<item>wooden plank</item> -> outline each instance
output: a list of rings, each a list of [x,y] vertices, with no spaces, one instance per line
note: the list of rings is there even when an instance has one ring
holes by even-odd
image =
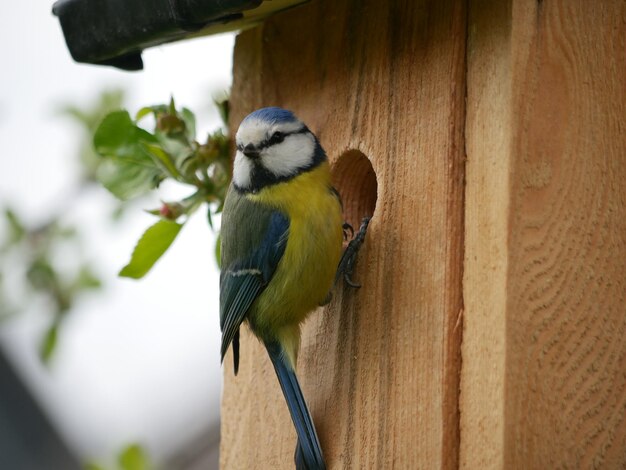
[[[470,1],[468,53],[466,248],[464,280],[465,303],[461,408],[461,466],[465,468],[626,468],[626,242],[626,26],[626,4],[622,1],[518,1],[504,2]]]
[[[460,467],[470,469],[488,469],[503,468],[504,430],[505,320],[507,293],[506,277],[507,268],[510,154],[509,146],[511,129],[510,48],[511,12],[507,2],[485,0],[470,2],[467,49],[467,108],[465,141],[467,155],[466,168],[464,280],[463,285],[464,305],[460,408]]]
[[[348,149],[358,150],[369,158],[376,173],[378,188],[376,210],[355,277],[364,285],[360,291],[338,291],[329,307],[317,312],[305,325],[298,370],[320,437],[329,468],[457,468],[458,459],[458,400],[459,376],[463,214],[465,15],[464,5],[455,1],[334,2],[323,0],[275,17],[261,28],[241,34],[236,42],[232,104],[232,128],[249,112],[262,105],[280,105],[294,110],[319,137],[333,163]],[[295,435],[271,366],[258,342],[246,332],[242,339],[242,359],[239,377],[233,377],[231,368],[226,366],[222,418],[221,466],[225,469],[293,468]]]

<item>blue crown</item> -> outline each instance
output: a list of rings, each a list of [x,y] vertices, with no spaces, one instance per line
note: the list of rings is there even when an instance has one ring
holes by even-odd
[[[268,122],[275,123],[282,123],[298,121],[297,120],[296,116],[290,111],[277,107],[268,107],[264,108],[261,108],[253,112],[246,117],[242,122],[244,122],[250,119],[255,119]]]

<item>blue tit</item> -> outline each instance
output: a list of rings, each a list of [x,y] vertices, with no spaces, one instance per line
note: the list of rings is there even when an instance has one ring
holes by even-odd
[[[221,240],[220,316],[222,333],[221,360],[232,343],[236,375],[239,361],[239,330],[244,320],[264,345],[274,366],[298,436],[295,458],[297,469],[325,469],[325,462],[313,422],[295,373],[301,334],[300,326],[307,316],[328,298],[342,253],[343,232],[341,203],[337,191],[332,187],[327,157],[317,138],[292,112],[276,107],[258,109],[243,120],[236,135],[236,153],[233,170],[233,178],[225,202],[222,219]]]

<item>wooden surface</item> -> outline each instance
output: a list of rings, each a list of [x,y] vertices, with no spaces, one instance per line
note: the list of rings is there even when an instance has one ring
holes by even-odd
[[[319,310],[306,325],[298,369],[330,469],[444,468],[485,469],[626,468],[626,2],[573,0],[469,0],[467,11],[460,1],[335,2],[320,0],[279,16],[238,37],[235,53],[232,125],[235,129],[245,114],[265,104],[293,108],[318,136],[331,158],[353,222],[376,206],[355,278],[365,286],[357,292],[340,290],[329,307]],[[227,366],[223,403],[221,463],[223,469],[293,468],[294,432],[274,374],[262,348],[247,332],[242,338],[242,367],[236,379]],[[374,185],[363,155],[369,158],[377,177]],[[370,196],[377,185],[376,204]]]
[[[461,417],[461,467],[469,469],[626,468],[626,16],[626,1],[470,1],[468,31],[467,170],[463,356],[460,405]]]
[[[360,291],[338,290],[330,306],[315,313],[305,326],[298,371],[330,469],[379,469],[456,468],[458,461],[459,433],[458,405],[463,221],[463,144],[465,79],[465,9],[456,1],[335,2],[327,0],[314,2],[271,19],[263,27],[243,33],[236,42],[231,124],[234,130],[246,114],[263,105],[277,105],[293,109],[319,137],[333,164],[341,154],[347,159],[359,151],[370,159],[377,178],[377,206],[355,276],[364,286]],[[226,366],[222,413],[221,468],[226,469],[292,469],[295,435],[274,373],[262,347],[247,331],[243,336],[240,374],[235,378]],[[359,192],[359,187],[343,180],[343,192]]]

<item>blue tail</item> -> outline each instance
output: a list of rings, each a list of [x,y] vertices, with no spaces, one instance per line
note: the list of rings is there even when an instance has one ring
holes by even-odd
[[[285,358],[282,347],[276,343],[266,343],[265,345],[274,367],[291,415],[298,437],[298,442],[295,455],[296,466],[297,470],[325,470],[326,468],[321,448],[310,413],[304,400],[295,372]]]

